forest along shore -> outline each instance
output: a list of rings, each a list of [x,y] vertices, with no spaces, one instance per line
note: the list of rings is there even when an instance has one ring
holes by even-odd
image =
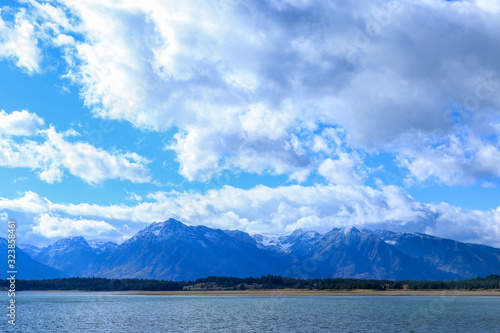
[[[312,295],[382,295],[465,295],[478,296],[487,295],[498,296],[500,291],[500,275],[492,275],[465,280],[453,281],[407,281],[369,280],[345,278],[313,279],[300,279],[269,275],[258,278],[212,277],[202,278],[192,281],[173,281],[138,279],[75,278],[64,278],[48,280],[16,280],[16,292],[27,291],[80,291],[109,293],[163,295],[250,295],[254,296],[263,295],[291,296]],[[0,280],[0,290],[9,290],[9,280]]]
[[[117,291],[106,291],[98,292],[94,291],[64,290],[48,290],[26,291],[20,293],[33,292],[53,292],[57,293],[62,292],[66,293],[81,292],[92,294],[127,295],[189,296],[260,296],[283,297],[306,296],[441,296],[445,297],[462,296],[487,296],[500,297],[500,289],[496,290],[476,290],[472,291],[468,290],[386,290],[382,291],[378,290],[350,290],[342,291],[320,290],[281,289],[280,289],[276,290],[225,290],[213,291],[209,290],[205,291],[145,291],[141,290]]]

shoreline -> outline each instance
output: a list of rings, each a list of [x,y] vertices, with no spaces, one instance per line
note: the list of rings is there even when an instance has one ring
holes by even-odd
[[[65,292],[70,293],[94,293],[102,295],[133,295],[156,296],[258,296],[281,297],[314,296],[446,296],[450,297],[457,296],[487,296],[500,297],[500,290],[477,290],[473,291],[465,290],[389,290],[385,291],[373,290],[352,290],[348,291],[314,290],[290,289],[283,289],[279,290],[238,290],[190,291],[96,291],[64,290],[32,290],[20,291],[21,293],[26,292],[48,292],[61,293]]]

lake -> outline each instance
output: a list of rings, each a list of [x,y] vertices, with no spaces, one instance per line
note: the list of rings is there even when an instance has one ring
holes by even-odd
[[[405,297],[395,296],[334,296],[290,297],[244,296],[153,296],[68,292],[21,292],[16,294],[17,316],[15,329],[8,324],[5,314],[0,324],[0,332],[135,332],[328,332],[500,332],[500,297],[414,296]],[[7,296],[4,292],[2,304],[7,305]]]

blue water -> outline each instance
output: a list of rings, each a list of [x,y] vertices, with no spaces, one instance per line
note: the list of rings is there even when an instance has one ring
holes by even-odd
[[[114,295],[94,293],[77,293],[24,292],[16,294],[17,316],[15,328],[8,324],[6,314],[0,324],[1,332],[144,332],[500,332],[500,297],[464,297],[444,296],[440,297],[344,296],[288,297],[218,296],[146,296]],[[8,305],[7,293],[2,293],[3,304]]]

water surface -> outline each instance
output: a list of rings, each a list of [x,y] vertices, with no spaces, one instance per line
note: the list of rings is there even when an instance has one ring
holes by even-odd
[[[360,296],[267,297],[253,296],[153,296],[66,292],[62,293],[46,292],[23,292],[17,294],[17,324],[15,328],[8,326],[6,315],[0,324],[0,331],[5,332],[152,332],[375,332],[500,332],[500,297],[468,297],[440,296],[436,297]],[[5,293],[3,304],[8,305]]]

